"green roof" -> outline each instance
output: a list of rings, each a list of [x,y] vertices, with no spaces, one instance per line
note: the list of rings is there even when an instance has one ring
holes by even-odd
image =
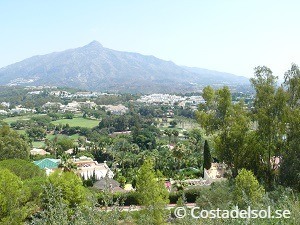
[[[35,161],[34,160],[34,164],[38,166],[39,168],[43,169],[47,168],[49,169],[53,169],[58,168],[59,162],[61,160],[56,159],[46,158],[41,160]]]

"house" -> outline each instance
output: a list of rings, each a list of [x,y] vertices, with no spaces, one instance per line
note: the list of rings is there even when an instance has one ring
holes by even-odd
[[[118,132],[114,132],[111,134],[110,135],[111,137],[115,137],[119,135],[130,135],[131,133],[131,131],[122,131]]]
[[[38,95],[42,92],[40,91],[32,91],[27,93],[29,95]]]
[[[74,149],[72,148],[67,150],[63,153],[71,155],[74,153]]]
[[[44,169],[45,170],[47,175],[48,175],[58,168],[60,161],[59,159],[46,158],[41,160],[36,161],[32,162],[36,165],[41,169]]]
[[[125,190],[120,187],[120,183],[110,178],[109,178],[106,177],[99,180],[94,183],[93,188],[100,190],[108,190],[112,192],[125,192]]]
[[[78,112],[81,107],[79,103],[77,101],[73,101],[71,102],[66,105],[62,105],[60,106],[60,110],[63,112]]]
[[[45,149],[33,148],[34,149],[30,150],[30,154],[33,155],[49,155],[50,153],[44,150]]]
[[[98,105],[94,102],[92,102],[88,100],[88,101],[83,102],[79,102],[79,105],[82,107],[91,109],[96,107]]]
[[[66,91],[51,91],[49,94],[53,96],[62,97],[67,97],[72,93],[70,93]]]
[[[0,110],[0,115],[7,115],[8,113],[8,112],[4,110]]]
[[[272,158],[271,156],[270,163],[271,165],[273,170],[278,170],[280,167],[280,165],[282,161],[282,157],[280,156],[273,156]]]
[[[129,109],[123,105],[121,104],[115,106],[113,105],[100,105],[100,107],[104,107],[106,112],[110,111],[112,113],[110,114],[118,115],[122,115],[126,113]]]
[[[8,102],[1,102],[1,104],[0,105],[6,108],[9,108],[10,107],[10,103]]]
[[[211,163],[211,168],[208,170],[204,169],[204,180],[205,180],[210,183],[214,182],[215,181],[224,180],[224,175],[226,171],[226,165],[223,163]]]
[[[48,109],[51,108],[49,109],[55,108],[59,109],[62,105],[61,103],[57,102],[49,102],[45,103],[42,107],[42,108],[47,109]]]
[[[83,157],[75,158],[74,157],[73,162],[77,167],[77,173],[86,180],[92,178],[94,175],[96,180],[99,180],[105,177],[107,177],[111,179],[115,176],[114,175],[113,173],[107,165],[106,162],[102,163],[99,163],[91,158],[90,157],[82,156]]]
[[[19,106],[17,106],[13,109],[10,110],[10,113],[14,114],[25,113],[32,112],[30,113],[35,113],[36,111],[35,109],[31,109],[22,107],[20,104]]]

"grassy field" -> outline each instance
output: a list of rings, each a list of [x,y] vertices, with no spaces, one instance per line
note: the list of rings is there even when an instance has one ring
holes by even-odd
[[[81,127],[92,128],[98,125],[100,121],[96,120],[87,119],[83,118],[75,118],[71,119],[63,119],[51,122],[55,125],[62,124],[62,125],[69,124],[70,127],[74,127],[77,126]]]
[[[157,120],[159,123],[158,127],[160,128],[158,129],[164,130],[170,128],[170,124],[169,123],[174,120],[177,121],[177,124],[175,128],[176,129],[179,131],[182,130],[190,130],[196,128],[200,128],[200,125],[193,119],[189,119],[181,117],[178,117],[174,118],[168,118],[168,121],[163,123],[161,118],[157,118]],[[160,125],[163,124],[163,126]]]
[[[56,135],[58,138],[59,139],[63,137],[67,137],[74,140],[77,140],[80,136],[79,134],[75,134],[70,136],[63,135],[61,134],[55,135],[51,134],[47,134],[46,137],[46,139],[53,140],[55,137]]]
[[[35,141],[37,142],[32,142],[33,149],[34,148],[41,148],[45,146],[45,143],[42,141]]]
[[[13,123],[11,122],[16,122],[18,120],[29,120],[32,116],[27,115],[25,116],[20,116],[10,117],[3,119],[3,121],[9,124]]]
[[[34,114],[30,115],[19,116],[9,117],[2,120],[10,125],[12,122],[16,122],[18,120],[28,120],[33,117],[40,116],[44,116],[47,114]]]
[[[80,136],[79,134],[75,134],[70,136],[62,135],[63,134],[60,134],[56,135],[58,138],[59,139],[65,137],[69,138],[73,140],[75,145],[78,145],[76,144],[78,140],[78,139]],[[41,148],[45,146],[45,142],[43,141],[34,141],[36,142],[32,142],[32,146],[35,148]],[[55,137],[56,136],[52,134],[47,134],[46,139],[53,140]]]
[[[22,135],[26,134],[26,131],[24,130],[15,130],[18,134]]]

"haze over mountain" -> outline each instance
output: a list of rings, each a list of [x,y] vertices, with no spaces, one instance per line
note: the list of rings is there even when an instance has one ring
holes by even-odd
[[[249,83],[248,78],[231,74],[204,69],[179,66],[172,62],[159,59],[153,56],[147,56],[136,53],[118,51],[105,48],[97,41],[93,41],[87,45],[78,48],[42,55],[35,56],[5,67],[0,69],[0,85],[44,85],[72,87],[90,90],[117,92],[140,92],[144,93],[165,92],[176,92],[197,91],[204,85],[241,85]]]

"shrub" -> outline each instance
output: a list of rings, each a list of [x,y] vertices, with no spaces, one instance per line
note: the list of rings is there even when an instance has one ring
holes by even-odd
[[[265,192],[264,188],[261,186],[252,172],[245,169],[242,169],[239,173],[235,180],[235,183],[234,198],[237,204],[242,207],[246,205],[250,200],[250,203],[254,203],[259,202],[262,198]]]

